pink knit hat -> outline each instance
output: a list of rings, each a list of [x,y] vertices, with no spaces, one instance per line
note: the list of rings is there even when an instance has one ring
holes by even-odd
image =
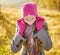
[[[38,15],[37,12],[37,8],[36,4],[31,3],[27,3],[23,5],[22,9],[22,13],[23,17],[27,16],[28,15],[32,15],[37,16]]]

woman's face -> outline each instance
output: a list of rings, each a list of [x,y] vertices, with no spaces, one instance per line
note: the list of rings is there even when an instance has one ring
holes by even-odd
[[[24,20],[27,24],[31,25],[35,22],[36,18],[36,17],[32,15],[27,15],[29,16],[25,16]]]

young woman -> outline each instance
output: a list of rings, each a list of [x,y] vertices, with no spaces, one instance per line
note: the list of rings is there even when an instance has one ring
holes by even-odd
[[[13,39],[11,46],[11,50],[16,53],[17,52],[19,52],[17,51],[21,49],[20,54],[21,55],[44,55],[44,53],[43,49],[45,49],[47,51],[51,49],[52,45],[52,44],[48,31],[48,27],[45,21],[45,19],[40,16],[38,16],[37,9],[37,8],[36,4],[31,3],[27,3],[23,5],[22,8],[22,18],[18,19],[17,22],[17,28],[16,26],[17,30],[17,31]]]

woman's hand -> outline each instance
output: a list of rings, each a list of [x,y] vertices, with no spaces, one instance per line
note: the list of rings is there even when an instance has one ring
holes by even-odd
[[[30,26],[26,28],[25,33],[26,38],[29,38],[32,34],[33,31],[31,27]]]
[[[33,28],[32,30],[31,26],[28,26],[25,31],[25,35],[30,45],[33,45],[33,37],[32,32],[33,34]]]

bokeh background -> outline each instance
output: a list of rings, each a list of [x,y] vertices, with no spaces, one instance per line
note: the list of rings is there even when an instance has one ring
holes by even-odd
[[[0,0],[0,55],[19,55],[20,51],[16,53],[13,53],[10,48],[11,42],[13,37],[14,37],[16,26],[16,20],[21,17],[21,6],[26,2],[32,2],[37,4],[38,8],[38,14],[46,19],[46,21],[48,24],[49,33],[53,43],[53,45],[51,49],[52,50],[46,51],[45,50],[45,54],[48,55],[60,55],[60,0]]]

